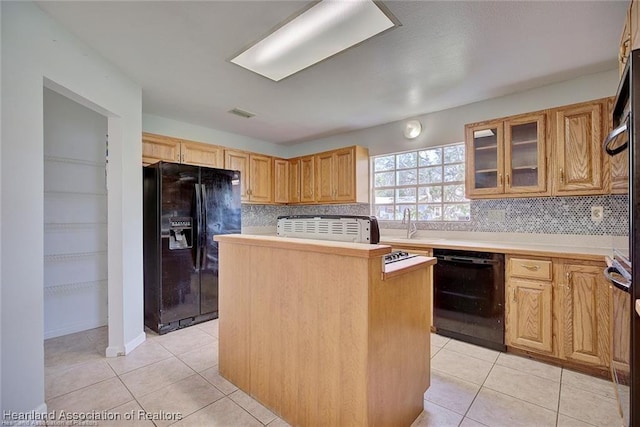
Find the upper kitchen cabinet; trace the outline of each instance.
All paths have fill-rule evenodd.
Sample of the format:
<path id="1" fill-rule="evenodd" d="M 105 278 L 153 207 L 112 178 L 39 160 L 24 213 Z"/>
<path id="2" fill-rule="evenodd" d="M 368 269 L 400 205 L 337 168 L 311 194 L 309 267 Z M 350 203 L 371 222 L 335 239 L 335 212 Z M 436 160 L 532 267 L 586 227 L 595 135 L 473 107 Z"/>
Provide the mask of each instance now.
<path id="1" fill-rule="evenodd" d="M 299 203 L 311 203 L 315 201 L 315 156 L 309 155 L 300 158 L 300 181 L 299 185 L 300 187 L 299 192 L 300 196 Z"/>
<path id="2" fill-rule="evenodd" d="M 495 120 L 466 126 L 467 186 L 467 197 L 473 198 L 539 196 L 549 194 L 547 182 L 545 125 L 545 114 L 541 112 Z"/>
<path id="3" fill-rule="evenodd" d="M 609 159 L 611 194 L 628 194 L 629 188 L 629 150 L 626 150 L 614 156 L 605 156 Z M 613 126 L 612 121 L 613 110 L 615 99 L 612 97 L 607 100 L 608 111 L 605 122 L 606 124 L 606 133 L 611 131 Z"/>
<path id="4" fill-rule="evenodd" d="M 142 162 L 144 166 L 156 163 L 159 161 L 180 162 L 181 158 L 180 145 L 180 140 L 160 135 L 148 133 L 142 133 Z"/>
<path id="5" fill-rule="evenodd" d="M 620 41 L 618 57 L 619 71 L 619 75 L 622 76 L 629 54 L 632 50 L 631 46 L 632 42 L 632 14 L 637 13 L 638 8 L 637 5 L 637 1 L 632 1 L 626 16 Z M 637 16 L 635 20 L 636 28 L 637 26 Z M 635 42 L 638 43 L 637 37 Z"/>
<path id="6" fill-rule="evenodd" d="M 143 133 L 142 138 L 142 157 L 143 165 L 147 165 L 155 163 L 159 161 L 165 161 L 218 168 L 223 168 L 223 147 L 202 143 L 148 133 Z"/>
<path id="7" fill-rule="evenodd" d="M 273 174 L 274 176 L 273 195 L 275 203 L 288 203 L 290 195 L 289 189 L 291 177 L 289 160 L 281 159 L 273 158 Z"/>
<path id="8" fill-rule="evenodd" d="M 272 203 L 272 173 L 273 169 L 271 157 L 245 152 L 230 150 L 225 150 L 225 158 L 224 165 L 225 169 L 238 170 L 241 172 L 241 201 L 245 202 L 268 203 Z"/>
<path id="9" fill-rule="evenodd" d="M 224 159 L 223 155 L 224 151 L 224 147 L 190 141 L 181 140 L 181 163 L 216 168 L 224 168 Z"/>
<path id="10" fill-rule="evenodd" d="M 315 202 L 315 155 L 306 156 L 290 159 L 289 162 L 290 167 L 289 170 L 289 203 L 311 203 Z"/>
<path id="11" fill-rule="evenodd" d="M 603 133 L 603 113 L 607 111 L 606 100 L 598 100 L 550 110 L 553 119 L 554 151 L 554 158 L 555 164 L 553 177 L 554 187 L 554 195 L 562 196 L 567 195 L 589 195 L 609 193 L 609 163 L 602 149 Z"/>
<path id="12" fill-rule="evenodd" d="M 321 203 L 349 203 L 358 202 L 367 203 L 369 199 L 368 188 L 369 182 L 369 165 L 368 150 L 358 146 L 354 146 L 317 154 L 314 156 L 315 168 L 315 201 Z"/>

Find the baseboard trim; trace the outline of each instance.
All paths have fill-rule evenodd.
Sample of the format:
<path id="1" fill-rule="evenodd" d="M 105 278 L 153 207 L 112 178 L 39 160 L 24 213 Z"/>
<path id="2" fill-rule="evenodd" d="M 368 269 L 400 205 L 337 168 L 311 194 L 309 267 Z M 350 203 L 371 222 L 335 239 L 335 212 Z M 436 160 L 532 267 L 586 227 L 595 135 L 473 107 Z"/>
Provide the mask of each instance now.
<path id="1" fill-rule="evenodd" d="M 144 331 L 142 331 L 137 337 L 127 343 L 125 343 L 125 354 L 128 354 L 141 344 L 146 340 L 146 335 Z"/>
<path id="2" fill-rule="evenodd" d="M 81 322 L 73 324 L 68 324 L 62 327 L 51 330 L 44 330 L 44 339 L 48 339 L 70 334 L 84 331 L 101 327 L 107 326 L 107 318 L 103 319 L 95 319 L 92 321 L 86 322 Z"/>
<path id="3" fill-rule="evenodd" d="M 132 340 L 122 346 L 108 346 L 106 350 L 106 357 L 115 357 L 127 355 L 146 340 L 146 335 L 144 331 Z"/>

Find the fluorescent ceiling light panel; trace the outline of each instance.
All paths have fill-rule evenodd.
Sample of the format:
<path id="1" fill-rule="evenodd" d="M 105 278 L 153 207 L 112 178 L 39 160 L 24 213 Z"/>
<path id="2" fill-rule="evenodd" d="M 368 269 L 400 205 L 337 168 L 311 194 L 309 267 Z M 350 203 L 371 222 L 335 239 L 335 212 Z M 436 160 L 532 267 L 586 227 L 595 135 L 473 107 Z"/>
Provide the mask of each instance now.
<path id="1" fill-rule="evenodd" d="M 231 60 L 234 63 L 273 80 L 278 81 L 397 25 L 372 0 L 323 0 L 279 28 L 274 32 Z"/>

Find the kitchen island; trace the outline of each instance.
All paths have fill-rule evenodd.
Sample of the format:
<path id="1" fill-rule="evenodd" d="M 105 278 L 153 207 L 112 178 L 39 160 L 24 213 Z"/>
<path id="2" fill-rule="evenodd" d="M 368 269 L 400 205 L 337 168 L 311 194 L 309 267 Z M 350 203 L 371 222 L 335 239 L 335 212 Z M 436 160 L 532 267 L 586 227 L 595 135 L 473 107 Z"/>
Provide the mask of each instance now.
<path id="1" fill-rule="evenodd" d="M 293 425 L 375 426 L 380 425 L 409 426 L 423 410 L 423 395 L 429 385 L 431 294 L 431 266 L 436 263 L 434 258 L 420 257 L 384 266 L 382 257 L 391 251 L 390 246 L 250 235 L 219 235 L 219 330 L 219 372 L 226 378 Z"/>

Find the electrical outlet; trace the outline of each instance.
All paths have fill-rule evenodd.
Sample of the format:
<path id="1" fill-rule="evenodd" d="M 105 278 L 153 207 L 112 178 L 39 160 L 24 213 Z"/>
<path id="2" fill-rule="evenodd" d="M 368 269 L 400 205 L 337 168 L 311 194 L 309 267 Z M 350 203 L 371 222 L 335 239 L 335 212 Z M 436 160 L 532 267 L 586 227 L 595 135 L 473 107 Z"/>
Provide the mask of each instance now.
<path id="1" fill-rule="evenodd" d="M 603 206 L 592 206 L 591 209 L 591 220 L 594 222 L 600 222 L 602 221 L 604 217 L 604 213 Z"/>

